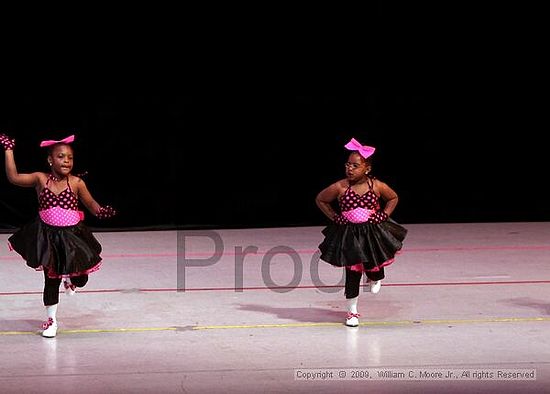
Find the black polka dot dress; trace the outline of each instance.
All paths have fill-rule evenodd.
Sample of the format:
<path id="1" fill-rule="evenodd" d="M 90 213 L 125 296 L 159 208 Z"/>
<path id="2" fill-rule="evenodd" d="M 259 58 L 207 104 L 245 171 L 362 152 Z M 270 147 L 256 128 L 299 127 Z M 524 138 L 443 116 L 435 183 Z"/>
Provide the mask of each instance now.
<path id="1" fill-rule="evenodd" d="M 21 255 L 28 266 L 38 270 L 45 270 L 50 278 L 55 278 L 77 276 L 94 272 L 100 268 L 102 260 L 100 254 L 102 249 L 100 244 L 82 220 L 82 212 L 78 210 L 78 198 L 72 190 L 67 178 L 67 188 L 57 195 L 48 188 L 50 177 L 38 197 L 39 203 L 39 214 L 37 218 L 19 229 L 8 240 L 11 248 Z"/>
<path id="2" fill-rule="evenodd" d="M 341 211 L 342 219 L 337 223 L 332 223 L 322 230 L 324 238 L 319 247 L 321 254 L 320 259 L 334 266 L 343 267 L 363 272 L 379 272 L 384 267 L 393 263 L 395 256 L 401 249 L 408 230 L 389 218 L 380 208 L 379 198 L 373 191 L 371 181 L 369 192 L 359 196 L 350 186 L 338 200 Z"/>

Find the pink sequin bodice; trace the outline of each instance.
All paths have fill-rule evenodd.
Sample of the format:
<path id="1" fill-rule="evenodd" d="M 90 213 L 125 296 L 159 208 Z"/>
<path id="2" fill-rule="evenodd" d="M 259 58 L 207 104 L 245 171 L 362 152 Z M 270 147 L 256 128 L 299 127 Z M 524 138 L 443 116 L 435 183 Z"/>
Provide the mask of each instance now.
<path id="1" fill-rule="evenodd" d="M 82 213 L 78 209 L 78 201 L 77 197 L 71 189 L 67 178 L 67 188 L 57 195 L 48 188 L 48 185 L 51 179 L 49 178 L 44 188 L 40 193 L 38 197 L 39 203 L 39 216 L 44 223 L 54 226 L 70 226 L 75 225 L 82 219 Z"/>
<path id="2" fill-rule="evenodd" d="M 344 216 L 349 222 L 354 223 L 361 223 L 368 222 L 368 221 L 371 216 L 375 211 L 376 210 L 371 210 L 363 208 L 354 208 L 354 209 L 347 211 L 342 211 L 342 216 Z"/>
<path id="3" fill-rule="evenodd" d="M 380 209 L 379 199 L 372 189 L 361 195 L 357 193 L 350 187 L 348 187 L 344 194 L 340 197 L 339 202 L 341 213 L 346 219 L 353 223 L 361 223 L 368 222 L 374 212 Z"/>

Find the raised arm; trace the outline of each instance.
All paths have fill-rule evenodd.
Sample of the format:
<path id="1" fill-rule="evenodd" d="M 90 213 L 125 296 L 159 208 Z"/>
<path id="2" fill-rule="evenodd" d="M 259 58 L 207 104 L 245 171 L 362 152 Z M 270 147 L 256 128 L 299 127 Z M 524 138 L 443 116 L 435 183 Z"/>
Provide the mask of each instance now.
<path id="1" fill-rule="evenodd" d="M 5 153 L 5 168 L 8 181 L 15 185 L 25 187 L 33 187 L 39 184 L 41 173 L 37 172 L 28 174 L 24 174 L 18 173 L 14 157 L 14 153 L 13 149 L 15 145 L 15 140 L 9 137 L 4 134 L 0 134 L 0 144 L 4 147 Z"/>

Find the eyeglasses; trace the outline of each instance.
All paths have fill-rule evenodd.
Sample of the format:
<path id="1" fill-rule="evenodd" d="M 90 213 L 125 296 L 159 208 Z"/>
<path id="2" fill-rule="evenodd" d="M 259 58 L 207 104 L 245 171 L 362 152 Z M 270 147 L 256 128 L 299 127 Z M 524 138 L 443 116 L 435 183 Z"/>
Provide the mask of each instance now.
<path id="1" fill-rule="evenodd" d="M 346 169 L 350 168 L 352 169 L 356 169 L 362 166 L 362 164 L 346 162 L 344 165 Z"/>

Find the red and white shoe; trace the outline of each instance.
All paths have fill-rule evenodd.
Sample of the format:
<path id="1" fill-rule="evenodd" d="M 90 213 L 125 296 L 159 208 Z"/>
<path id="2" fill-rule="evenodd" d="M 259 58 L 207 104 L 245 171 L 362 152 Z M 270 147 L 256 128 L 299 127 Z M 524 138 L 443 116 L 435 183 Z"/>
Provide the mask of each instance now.
<path id="1" fill-rule="evenodd" d="M 357 318 L 361 315 L 358 313 L 356 313 L 348 312 L 346 319 L 345 325 L 349 327 L 357 327 L 359 324 L 359 319 Z"/>
<path id="2" fill-rule="evenodd" d="M 54 318 L 48 318 L 48 321 L 44 323 L 42 327 L 43 329 L 42 336 L 48 338 L 52 338 L 56 336 L 58 325 L 57 327 L 57 322 L 52 319 Z"/>

